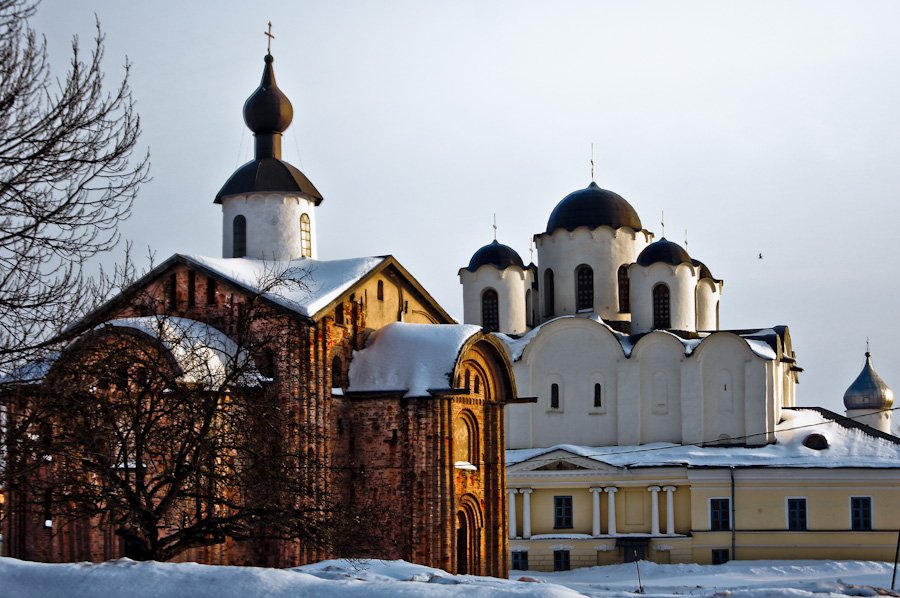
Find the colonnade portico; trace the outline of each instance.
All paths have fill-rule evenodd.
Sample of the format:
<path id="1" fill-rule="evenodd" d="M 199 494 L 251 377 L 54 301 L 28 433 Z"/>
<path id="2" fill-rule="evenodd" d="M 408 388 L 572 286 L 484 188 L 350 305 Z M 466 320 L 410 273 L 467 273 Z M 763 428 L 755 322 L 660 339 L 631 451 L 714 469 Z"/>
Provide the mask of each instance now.
<path id="1" fill-rule="evenodd" d="M 613 536 L 617 535 L 616 509 L 616 494 L 620 489 L 615 486 L 592 486 L 586 489 L 592 494 L 592 522 L 591 535 L 596 538 L 604 535 Z M 522 504 L 523 510 L 521 539 L 528 539 L 532 538 L 531 511 L 531 494 L 535 491 L 531 488 L 508 488 L 509 539 L 519 539 L 517 523 L 517 507 L 516 494 L 523 494 Z M 653 485 L 646 487 L 651 494 L 651 527 L 649 535 L 654 536 L 664 535 L 660 532 L 659 509 L 659 495 L 661 491 L 666 493 L 666 526 L 665 535 L 675 535 L 674 497 L 676 486 L 668 485 L 664 486 Z M 607 533 L 602 535 L 601 524 L 601 493 L 607 493 Z"/>

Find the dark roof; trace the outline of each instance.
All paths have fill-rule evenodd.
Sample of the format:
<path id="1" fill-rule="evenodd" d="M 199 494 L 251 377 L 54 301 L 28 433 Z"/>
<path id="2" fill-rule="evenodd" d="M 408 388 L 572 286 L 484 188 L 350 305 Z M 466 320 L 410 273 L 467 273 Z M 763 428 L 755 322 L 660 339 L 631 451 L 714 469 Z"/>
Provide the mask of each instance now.
<path id="1" fill-rule="evenodd" d="M 318 206 L 323 199 L 321 195 L 304 174 L 293 166 L 276 157 L 267 157 L 249 162 L 237 170 L 229 179 L 216 196 L 215 203 L 221 203 L 221 199 L 226 196 L 259 192 L 273 192 L 298 193 L 311 197 Z"/>
<path id="2" fill-rule="evenodd" d="M 484 265 L 491 265 L 501 270 L 514 266 L 524 269 L 524 263 L 516 251 L 509 247 L 494 240 L 492 243 L 481 248 L 473 255 L 466 270 L 474 272 Z"/>
<path id="3" fill-rule="evenodd" d="M 637 264 L 646 267 L 656 263 L 665 263 L 675 266 L 684 263 L 695 264 L 686 251 L 678 243 L 669 242 L 664 237 L 646 247 L 639 255 L 636 261 Z"/>
<path id="4" fill-rule="evenodd" d="M 255 133 L 281 133 L 287 129 L 292 120 L 293 112 L 291 103 L 284 93 L 277 87 L 272 66 L 273 59 L 272 55 L 266 55 L 264 71 L 260 85 L 257 89 L 246 101 L 244 107 L 244 120 L 248 127 Z"/>
<path id="5" fill-rule="evenodd" d="M 550 233 L 561 228 L 572 231 L 579 227 L 587 227 L 592 230 L 602 226 L 608 226 L 615 229 L 629 227 L 635 230 L 642 230 L 642 225 L 637 213 L 627 201 L 616 193 L 600 188 L 594 181 L 587 188 L 570 193 L 555 207 L 549 219 L 546 232 Z"/>

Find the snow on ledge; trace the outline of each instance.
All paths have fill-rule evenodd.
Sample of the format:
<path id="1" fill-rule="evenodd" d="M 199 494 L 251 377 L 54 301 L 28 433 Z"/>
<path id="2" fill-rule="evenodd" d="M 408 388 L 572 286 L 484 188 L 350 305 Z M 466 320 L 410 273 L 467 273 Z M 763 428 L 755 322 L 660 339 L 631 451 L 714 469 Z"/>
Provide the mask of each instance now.
<path id="1" fill-rule="evenodd" d="M 397 390 L 406 390 L 405 397 L 418 397 L 429 396 L 429 391 L 448 390 L 452 387 L 451 377 L 463 346 L 471 337 L 480 332 L 480 327 L 474 325 L 418 324 L 394 322 L 371 334 L 364 349 L 354 352 L 350 363 L 348 392 L 371 392 Z"/>

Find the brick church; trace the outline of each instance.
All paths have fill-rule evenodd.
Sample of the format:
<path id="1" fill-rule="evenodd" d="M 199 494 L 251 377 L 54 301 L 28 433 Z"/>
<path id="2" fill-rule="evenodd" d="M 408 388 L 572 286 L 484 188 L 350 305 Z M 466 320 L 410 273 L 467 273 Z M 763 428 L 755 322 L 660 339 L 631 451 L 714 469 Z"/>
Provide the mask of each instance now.
<path id="1" fill-rule="evenodd" d="M 372 545 L 367 557 L 402 559 L 455 572 L 500 576 L 507 573 L 507 534 L 504 446 L 504 405 L 517 401 L 510 363 L 500 342 L 477 326 L 457 324 L 391 255 L 329 261 L 318 257 L 315 209 L 324 199 L 305 175 L 281 158 L 281 138 L 292 119 L 292 106 L 275 82 L 272 56 L 267 54 L 261 84 L 244 105 L 244 120 L 255 136 L 256 158 L 238 169 L 214 198 L 223 213 L 223 258 L 175 254 L 73 328 L 46 367 L 30 369 L 17 386 L 26 389 L 10 411 L 28 414 L 30 394 L 66 379 L 62 371 L 85 372 L 91 360 L 122 375 L 111 382 L 102 373 L 89 389 L 101 401 L 116 401 L 117 394 L 136 385 L 129 351 L 138 346 L 161 353 L 181 388 L 208 389 L 242 362 L 251 366 L 230 380 L 229 393 L 254 392 L 260 408 L 287 414 L 260 439 L 262 446 L 289 445 L 318 465 L 305 482 L 347 506 L 363 504 L 384 518 L 360 531 L 359 546 Z M 127 556 L 140 557 L 147 540 L 110 512 L 72 518 L 10 481 L 6 488 L 3 546 L 5 556 L 42 561 L 99 561 Z M 223 535 L 216 543 L 189 547 L 172 558 L 218 564 L 246 564 L 285 567 L 327 558 L 332 552 L 294 539 L 252 534 Z M 35 471 L 51 479 L 62 463 L 46 455 Z M 107 467 L 142 468 L 134 454 Z M 173 384 L 153 396 L 148 382 L 141 390 L 149 402 L 172 391 Z M 54 424 L 56 435 L 78 425 L 80 413 L 70 422 Z M 351 544 L 355 541 L 352 521 L 346 528 Z M 162 519 L 160 525 L 175 529 L 179 523 Z M 300 438 L 294 430 L 314 431 Z"/>

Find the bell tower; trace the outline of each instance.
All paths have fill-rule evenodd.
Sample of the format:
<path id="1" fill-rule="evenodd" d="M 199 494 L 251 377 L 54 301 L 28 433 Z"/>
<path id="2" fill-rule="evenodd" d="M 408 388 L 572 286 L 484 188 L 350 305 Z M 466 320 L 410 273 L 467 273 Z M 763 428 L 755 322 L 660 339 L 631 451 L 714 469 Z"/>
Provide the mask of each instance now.
<path id="1" fill-rule="evenodd" d="M 215 203 L 222 204 L 223 220 L 223 257 L 286 260 L 317 257 L 316 243 L 315 208 L 324 198 L 301 171 L 281 159 L 282 134 L 291 124 L 293 113 L 291 102 L 277 86 L 272 65 L 274 60 L 271 54 L 266 54 L 261 84 L 246 101 L 244 107 L 244 121 L 255 137 L 255 158 L 235 171 L 216 196 Z"/>

